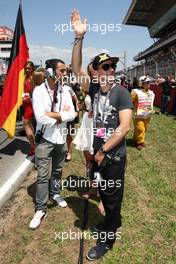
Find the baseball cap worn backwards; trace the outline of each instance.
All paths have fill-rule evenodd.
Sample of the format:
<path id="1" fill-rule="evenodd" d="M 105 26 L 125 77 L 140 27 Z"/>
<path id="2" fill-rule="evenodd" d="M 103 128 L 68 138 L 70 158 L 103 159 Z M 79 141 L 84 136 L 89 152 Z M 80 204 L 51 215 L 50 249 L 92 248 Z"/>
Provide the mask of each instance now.
<path id="1" fill-rule="evenodd" d="M 92 65 L 94 70 L 97 70 L 99 65 L 103 62 L 107 61 L 108 60 L 112 60 L 112 62 L 116 63 L 115 64 L 119 61 L 119 58 L 117 57 L 112 57 L 105 53 L 102 53 L 94 57 L 93 62 L 92 60 Z"/>

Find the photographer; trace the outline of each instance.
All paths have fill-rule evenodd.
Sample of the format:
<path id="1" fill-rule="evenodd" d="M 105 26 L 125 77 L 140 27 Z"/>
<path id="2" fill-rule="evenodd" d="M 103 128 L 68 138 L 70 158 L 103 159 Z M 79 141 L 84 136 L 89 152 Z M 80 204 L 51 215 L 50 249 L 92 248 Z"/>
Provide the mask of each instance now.
<path id="1" fill-rule="evenodd" d="M 66 73 L 65 63 L 59 59 L 50 60 L 50 66 L 54 72 L 51 71 L 50 74 L 40 86 L 35 87 L 33 94 L 33 108 L 37 124 L 37 141 L 38 145 L 36 147 L 36 164 L 38 172 L 36 198 L 36 212 L 30 223 L 29 227 L 33 229 L 37 228 L 46 214 L 48 195 L 54 203 L 61 207 L 66 207 L 67 203 L 59 194 L 61 187 L 61 183 L 60 183 L 67 147 L 66 148 L 67 126 L 67 122 L 73 120 L 75 117 L 75 112 L 70 93 L 65 89 L 63 89 L 63 78 Z M 52 162 L 52 168 L 50 180 L 48 182 L 50 161 Z"/>
<path id="2" fill-rule="evenodd" d="M 98 55 L 93 59 L 92 64 L 94 71 L 94 77 L 96 77 L 98 81 L 99 89 L 93 96 L 93 108 L 94 128 L 95 130 L 93 148 L 94 148 L 94 161 L 93 165 L 92 176 L 96 175 L 98 180 L 104 179 L 106 183 L 106 189 L 104 190 L 99 185 L 99 192 L 105 211 L 104 223 L 95 227 L 98 232 L 105 231 L 107 235 L 105 241 L 98 241 L 96 246 L 92 247 L 87 254 L 87 258 L 90 260 L 96 260 L 103 256 L 108 250 L 112 248 L 116 238 L 116 231 L 121 225 L 121 205 L 123 196 L 124 178 L 126 159 L 126 148 L 125 137 L 130 128 L 132 117 L 132 105 L 128 91 L 114 83 L 116 64 L 120 58 L 108 56 L 110 55 L 103 53 Z M 84 76 L 84 82 L 80 83 L 83 89 L 88 91 L 90 84 L 88 76 L 81 68 L 82 60 L 82 44 L 84 36 L 86 32 L 86 20 L 81 21 L 79 11 L 74 10 L 71 15 L 71 20 L 75 33 L 75 39 L 72 54 L 72 70 L 77 77 Z M 121 185 L 116 185 L 116 181 L 121 182 Z"/>

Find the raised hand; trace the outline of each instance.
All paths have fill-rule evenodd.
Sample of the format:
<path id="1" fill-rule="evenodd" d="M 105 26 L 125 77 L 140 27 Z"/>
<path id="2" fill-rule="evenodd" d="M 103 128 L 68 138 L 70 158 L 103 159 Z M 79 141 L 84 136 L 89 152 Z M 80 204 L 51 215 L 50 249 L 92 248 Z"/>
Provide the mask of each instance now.
<path id="1" fill-rule="evenodd" d="M 84 19 L 84 20 L 82 23 L 79 11 L 74 9 L 71 13 L 71 22 L 73 26 L 75 33 L 76 37 L 80 37 L 79 38 L 83 37 L 87 29 L 86 26 L 87 28 L 87 19 Z"/>

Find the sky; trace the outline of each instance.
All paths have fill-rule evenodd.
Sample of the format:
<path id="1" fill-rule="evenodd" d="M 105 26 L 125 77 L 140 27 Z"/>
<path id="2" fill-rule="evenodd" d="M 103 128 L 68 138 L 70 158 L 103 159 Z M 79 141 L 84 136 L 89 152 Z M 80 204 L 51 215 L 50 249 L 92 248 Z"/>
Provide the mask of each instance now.
<path id="1" fill-rule="evenodd" d="M 70 63 L 71 58 L 72 46 L 71 44 L 74 39 L 74 33 L 70 25 L 70 13 L 75 8 L 79 10 L 82 18 L 87 18 L 89 27 L 84 39 L 83 52 L 83 67 L 85 67 L 94 56 L 102 52 L 106 52 L 114 56 L 119 56 L 123 62 L 124 51 L 126 52 L 127 58 L 127 67 L 135 64 L 133 57 L 137 54 L 150 46 L 153 42 L 149 35 L 147 28 L 134 26 L 122 25 L 123 20 L 132 1 L 133 0 L 91 0 L 87 1 L 83 0 L 52 0 L 48 1 L 44 0 L 22 0 L 23 18 L 27 41 L 29 47 L 30 59 L 37 64 L 44 64 L 46 59 L 57 58 L 63 59 L 66 63 Z M 14 29 L 20 0 L 0 0 L 0 24 Z M 119 62 L 118 68 L 123 70 L 123 64 Z"/>

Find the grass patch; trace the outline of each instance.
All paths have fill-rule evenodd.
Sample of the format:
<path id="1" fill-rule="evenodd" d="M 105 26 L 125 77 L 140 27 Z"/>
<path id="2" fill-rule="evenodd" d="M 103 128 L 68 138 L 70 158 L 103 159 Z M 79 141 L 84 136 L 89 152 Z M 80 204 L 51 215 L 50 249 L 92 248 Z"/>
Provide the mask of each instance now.
<path id="1" fill-rule="evenodd" d="M 124 201 L 122 209 L 123 221 L 123 226 L 120 233 L 121 237 L 116 243 L 113 250 L 109 251 L 107 255 L 95 263 L 106 264 L 136 264 L 140 263 L 153 264 L 172 264 L 176 263 L 176 259 L 175 255 L 176 251 L 175 240 L 176 227 L 175 204 L 176 198 L 175 192 L 176 186 L 175 182 L 176 162 L 176 121 L 172 116 L 166 117 L 167 116 L 153 115 L 146 139 L 147 146 L 145 150 L 141 152 L 131 146 L 132 131 L 128 136 L 128 164 L 126 172 Z M 72 231 L 77 232 L 81 232 L 81 226 L 84 202 L 76 190 L 63 189 L 62 195 L 66 197 L 69 207 L 64 209 L 49 206 L 48 215 L 42 223 L 41 227 L 34 232 L 28 229 L 29 222 L 33 213 L 33 208 L 32 197 L 26 192 L 24 196 L 24 187 L 15 196 L 16 209 L 13 209 L 13 203 L 9 212 L 14 212 L 5 215 L 4 221 L 8 224 L 0 240 L 0 263 L 5 264 L 11 263 L 32 264 L 38 263 L 53 264 L 77 264 L 79 249 L 79 239 L 71 240 L 67 239 L 62 241 L 54 236 L 59 233 Z M 65 180 L 70 175 L 75 175 L 81 177 L 85 175 L 85 171 L 79 151 L 74 151 L 72 161 L 65 166 L 63 176 Z M 102 216 L 99 215 L 97 208 L 98 201 L 90 201 L 89 208 L 89 219 L 88 232 L 92 232 L 94 225 L 102 221 Z M 27 188 L 35 182 L 36 176 L 36 172 L 32 172 L 33 174 L 29 176 L 25 184 Z M 95 245 L 95 239 L 85 240 L 85 255 L 91 246 Z M 85 258 L 83 263 L 89 263 Z"/>

